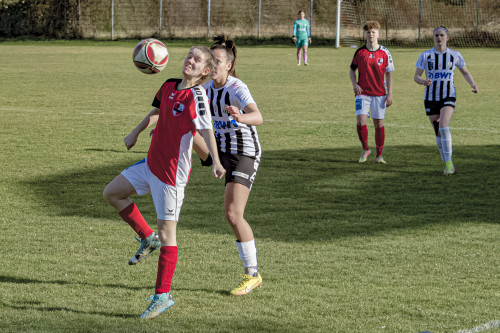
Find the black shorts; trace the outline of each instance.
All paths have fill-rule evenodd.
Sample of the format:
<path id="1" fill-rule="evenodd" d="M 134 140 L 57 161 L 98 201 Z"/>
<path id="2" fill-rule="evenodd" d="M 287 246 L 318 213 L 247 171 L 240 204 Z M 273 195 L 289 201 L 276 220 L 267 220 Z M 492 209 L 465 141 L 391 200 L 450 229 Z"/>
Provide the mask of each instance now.
<path id="1" fill-rule="evenodd" d="M 235 155 L 228 153 L 224 153 L 219 150 L 219 156 L 221 163 L 226 170 L 225 179 L 225 184 L 230 182 L 234 182 L 242 184 L 250 189 L 252 187 L 260 161 L 252 157 L 247 156 L 243 155 Z"/>
<path id="2" fill-rule="evenodd" d="M 454 110 L 456 103 L 456 98 L 454 97 L 449 97 L 439 101 L 424 101 L 425 109 L 426 113 L 428 116 L 433 115 L 439 115 L 440 111 L 443 107 L 448 106 L 452 107 Z"/>

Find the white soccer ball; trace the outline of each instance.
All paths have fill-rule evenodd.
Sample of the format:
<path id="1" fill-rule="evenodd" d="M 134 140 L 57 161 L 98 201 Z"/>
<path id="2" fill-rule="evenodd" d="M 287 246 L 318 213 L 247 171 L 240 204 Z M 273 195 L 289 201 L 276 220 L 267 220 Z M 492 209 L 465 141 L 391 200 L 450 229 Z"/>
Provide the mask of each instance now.
<path id="1" fill-rule="evenodd" d="M 149 74 L 153 74 L 157 73 L 161 71 L 166 67 L 168 60 L 169 55 L 167 47 L 160 41 L 154 38 L 148 38 L 139 42 L 134 49 L 133 54 L 133 60 L 134 64 L 138 70 L 144 73 Z"/>

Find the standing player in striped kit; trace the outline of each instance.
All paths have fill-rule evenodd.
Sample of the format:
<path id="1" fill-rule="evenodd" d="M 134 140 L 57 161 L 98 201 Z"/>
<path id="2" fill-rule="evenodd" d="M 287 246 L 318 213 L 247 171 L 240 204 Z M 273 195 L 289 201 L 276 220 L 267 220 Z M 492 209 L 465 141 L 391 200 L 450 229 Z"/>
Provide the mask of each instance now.
<path id="1" fill-rule="evenodd" d="M 103 194 L 106 199 L 118 212 L 121 218 L 131 226 L 141 239 L 141 245 L 135 256 L 128 263 L 134 265 L 161 245 L 155 289 L 155 293 L 149 306 L 141 315 L 140 319 L 148 319 L 156 317 L 174 304 L 170 291 L 171 284 L 177 261 L 178 255 L 176 236 L 176 228 L 184 196 L 184 189 L 187 184 L 191 168 L 191 153 L 193 136 L 198 132 L 203 138 L 213 159 L 212 175 L 221 179 L 225 171 L 219 160 L 215 138 L 213 132 L 206 93 L 201 84 L 207 81 L 214 65 L 214 58 L 207 47 L 192 47 L 186 58 L 182 71 L 183 79 L 168 79 L 157 92 L 153 102 L 153 109 L 124 140 L 127 149 L 131 149 L 135 144 L 140 133 L 153 124 L 157 122 L 147 157 L 126 169 L 106 186 Z M 151 193 L 157 214 L 158 237 L 157 237 L 129 196 L 135 194 L 142 195 Z"/>
<path id="2" fill-rule="evenodd" d="M 417 68 L 414 77 L 414 81 L 419 84 L 426 86 L 424 102 L 426 113 L 435 131 L 437 147 L 445 164 L 444 175 L 454 175 L 455 169 L 452 160 L 452 137 L 450 131 L 449 126 L 456 104 L 456 92 L 454 84 L 454 74 L 455 66 L 462 73 L 466 81 L 471 85 L 473 93 L 477 93 L 478 89 L 471 75 L 466 67 L 465 61 L 460 53 L 447 47 L 447 42 L 449 38 L 448 31 L 445 27 L 441 26 L 434 29 L 433 33 L 435 46 L 431 49 L 423 52 L 418 59 L 416 65 Z M 426 72 L 426 79 L 421 78 L 424 71 Z"/>
<path id="3" fill-rule="evenodd" d="M 252 229 L 244 217 L 245 207 L 260 163 L 261 153 L 261 146 L 259 142 L 256 126 L 262 124 L 263 118 L 246 84 L 239 79 L 235 71 L 236 67 L 237 50 L 233 40 L 228 40 L 224 35 L 215 37 L 211 50 L 214 55 L 216 64 L 212 73 L 212 81 L 204 85 L 210 102 L 210 108 L 221 161 L 226 171 L 226 184 L 224 200 L 225 216 L 231 227 L 236 238 L 236 245 L 245 270 L 240 284 L 231 291 L 231 295 L 247 295 L 255 288 L 262 284 L 262 278 L 257 269 L 257 252 Z M 203 142 L 196 135 L 194 148 L 203 161 L 209 157 Z"/>
<path id="4" fill-rule="evenodd" d="M 385 139 L 385 135 L 384 120 L 386 107 L 392 106 L 392 71 L 394 71 L 394 65 L 390 51 L 378 43 L 380 24 L 375 21 L 367 21 L 363 28 L 366 35 L 366 45 L 356 50 L 354 57 L 350 66 L 350 77 L 355 95 L 355 102 L 358 136 L 363 148 L 359 163 L 364 163 L 371 153 L 368 143 L 368 132 L 366 124 L 367 118 L 371 115 L 375 129 L 375 140 L 377 152 L 376 157 L 376 162 L 384 164 L 386 163 L 382 155 Z M 356 81 L 355 70 L 358 70 L 359 76 L 358 81 Z M 384 76 L 385 74 L 386 82 L 384 82 Z"/>

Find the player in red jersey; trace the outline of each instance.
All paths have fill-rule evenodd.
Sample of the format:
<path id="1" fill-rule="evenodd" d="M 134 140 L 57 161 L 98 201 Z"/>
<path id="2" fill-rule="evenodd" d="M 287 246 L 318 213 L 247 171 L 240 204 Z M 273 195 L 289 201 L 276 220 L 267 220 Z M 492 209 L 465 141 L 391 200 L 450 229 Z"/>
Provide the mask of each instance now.
<path id="1" fill-rule="evenodd" d="M 357 128 L 358 136 L 362 144 L 363 150 L 359 162 L 363 164 L 371 153 L 368 143 L 368 132 L 366 124 L 367 118 L 371 115 L 375 129 L 375 139 L 377 151 L 376 163 L 386 163 L 382 156 L 382 152 L 384 145 L 385 137 L 384 120 L 386 107 L 392 106 L 392 72 L 394 68 L 392 57 L 388 49 L 378 43 L 380 24 L 375 21 L 367 21 L 363 28 L 365 32 L 367 41 L 365 46 L 357 49 L 350 66 L 350 77 L 355 95 L 356 106 Z M 359 76 L 357 82 L 355 70 L 358 70 Z"/>
<path id="2" fill-rule="evenodd" d="M 141 315 L 140 319 L 148 319 L 156 317 L 175 303 L 170 293 L 170 288 L 177 261 L 178 254 L 176 236 L 176 228 L 184 196 L 184 189 L 187 184 L 191 168 L 191 155 L 193 138 L 196 132 L 200 134 L 209 150 L 213 161 L 212 173 L 214 177 L 220 178 L 226 173 L 219 160 L 216 141 L 213 132 L 207 96 L 201 85 L 209 79 L 215 60 L 207 47 L 192 47 L 186 58 L 182 69 L 183 79 L 168 79 L 158 91 L 153 102 L 153 109 L 124 140 L 127 149 L 131 149 L 135 144 L 140 133 L 153 124 L 157 122 L 147 158 L 131 166 L 125 170 L 106 186 L 103 194 L 107 201 L 118 211 L 120 216 L 134 229 L 141 239 L 141 245 L 135 256 L 128 263 L 134 265 L 161 245 L 155 289 L 155 293 L 149 306 Z M 130 198 L 134 194 L 143 195 L 151 192 L 157 214 L 158 236 L 154 233 Z"/>

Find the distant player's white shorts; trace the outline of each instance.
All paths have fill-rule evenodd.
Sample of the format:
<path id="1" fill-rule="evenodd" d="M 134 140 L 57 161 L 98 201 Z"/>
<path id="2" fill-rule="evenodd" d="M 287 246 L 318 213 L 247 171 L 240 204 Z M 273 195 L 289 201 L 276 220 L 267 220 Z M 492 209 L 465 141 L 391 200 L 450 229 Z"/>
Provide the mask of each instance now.
<path id="1" fill-rule="evenodd" d="M 370 110 L 371 112 L 371 117 L 374 119 L 384 119 L 385 117 L 386 103 L 385 105 L 386 100 L 386 96 L 375 96 L 357 95 L 355 98 L 356 116 L 362 115 L 366 115 L 370 118 Z"/>
<path id="2" fill-rule="evenodd" d="M 157 214 L 158 219 L 169 221 L 178 221 L 184 197 L 184 186 L 180 186 L 174 187 L 163 182 L 154 175 L 151 172 L 147 164 L 147 159 L 143 159 L 129 167 L 122 172 L 122 175 L 131 183 L 138 195 L 143 195 L 151 193 Z"/>

